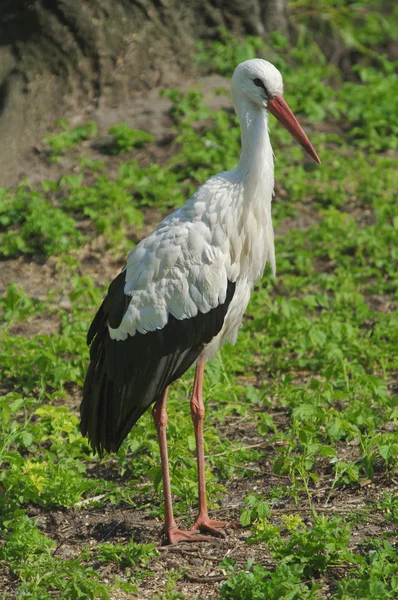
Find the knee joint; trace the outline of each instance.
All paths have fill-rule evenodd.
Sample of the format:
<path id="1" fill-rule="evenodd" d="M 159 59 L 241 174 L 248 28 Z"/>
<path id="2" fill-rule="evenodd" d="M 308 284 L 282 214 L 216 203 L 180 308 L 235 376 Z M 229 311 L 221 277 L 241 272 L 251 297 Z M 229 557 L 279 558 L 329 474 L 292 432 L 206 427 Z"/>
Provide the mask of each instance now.
<path id="1" fill-rule="evenodd" d="M 193 400 L 191 404 L 191 409 L 192 419 L 196 421 L 200 421 L 204 419 L 205 413 L 205 408 L 203 404 L 203 402 L 198 402 L 194 400 Z"/>

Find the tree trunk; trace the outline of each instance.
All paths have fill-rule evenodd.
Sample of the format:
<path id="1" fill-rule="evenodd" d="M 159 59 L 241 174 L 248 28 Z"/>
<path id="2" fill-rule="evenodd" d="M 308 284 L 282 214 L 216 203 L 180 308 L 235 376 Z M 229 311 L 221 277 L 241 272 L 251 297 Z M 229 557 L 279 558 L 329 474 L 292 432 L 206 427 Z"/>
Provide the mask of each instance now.
<path id="1" fill-rule="evenodd" d="M 127 100 L 134 91 L 159 85 L 174 85 L 183 74 L 191 71 L 191 58 L 195 40 L 217 37 L 218 28 L 223 27 L 239 35 L 248 34 L 264 36 L 267 31 L 277 30 L 288 33 L 287 0 L 43 0 L 3 0 L 0 15 L 0 157 L 3 183 L 7 178 L 7 172 L 19 159 L 22 152 L 33 145 L 43 134 L 44 130 L 67 111 L 79 112 L 90 103 L 99 106 L 119 104 Z"/>

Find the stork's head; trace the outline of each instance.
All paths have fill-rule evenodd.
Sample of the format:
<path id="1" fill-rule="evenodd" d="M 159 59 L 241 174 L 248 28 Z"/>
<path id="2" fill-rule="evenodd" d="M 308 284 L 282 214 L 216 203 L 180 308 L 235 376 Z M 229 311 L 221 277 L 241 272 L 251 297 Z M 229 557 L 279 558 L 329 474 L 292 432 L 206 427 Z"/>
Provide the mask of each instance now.
<path id="1" fill-rule="evenodd" d="M 253 109 L 270 111 L 315 161 L 321 163 L 315 150 L 283 97 L 283 81 L 280 72 L 270 63 L 262 59 L 251 59 L 239 64 L 236 68 L 233 75 L 231 85 L 232 95 L 236 109 L 246 100 L 252 105 Z"/>

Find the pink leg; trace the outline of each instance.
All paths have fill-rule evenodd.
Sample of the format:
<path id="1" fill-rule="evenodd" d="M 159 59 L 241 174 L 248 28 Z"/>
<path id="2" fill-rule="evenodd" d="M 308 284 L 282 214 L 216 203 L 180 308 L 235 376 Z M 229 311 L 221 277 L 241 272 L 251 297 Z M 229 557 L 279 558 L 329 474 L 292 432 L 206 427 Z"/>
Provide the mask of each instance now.
<path id="1" fill-rule="evenodd" d="M 164 531 L 170 544 L 175 544 L 182 541 L 192 542 L 201 541 L 208 541 L 209 537 L 197 535 L 188 531 L 179 530 L 175 521 L 173 513 L 168 458 L 167 439 L 166 434 L 167 420 L 166 403 L 168 392 L 168 387 L 156 402 L 152 412 L 153 417 L 157 431 L 160 449 L 163 483 L 165 511 L 165 516 Z"/>
<path id="2" fill-rule="evenodd" d="M 197 364 L 193 389 L 191 400 L 191 413 L 194 426 L 197 452 L 198 478 L 199 512 L 198 516 L 191 530 L 204 530 L 218 536 L 225 537 L 225 534 L 218 529 L 229 526 L 234 528 L 235 524 L 222 521 L 209 520 L 206 493 L 205 468 L 203 431 L 203 426 L 205 411 L 202 395 L 205 360 L 202 356 Z"/>

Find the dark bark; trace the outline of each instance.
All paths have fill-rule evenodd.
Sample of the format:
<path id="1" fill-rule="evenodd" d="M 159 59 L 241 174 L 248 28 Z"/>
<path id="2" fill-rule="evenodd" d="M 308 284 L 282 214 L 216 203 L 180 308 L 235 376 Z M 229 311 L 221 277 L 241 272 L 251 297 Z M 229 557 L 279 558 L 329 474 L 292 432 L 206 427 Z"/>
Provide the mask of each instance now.
<path id="1" fill-rule="evenodd" d="M 43 0 L 1 0 L 0 17 L 0 162 L 2 166 L 2 183 L 7 180 L 7 170 L 18 158 L 21 151 L 31 146 L 56 119 L 67 111 L 79 112 L 90 103 L 96 106 L 114 105 L 125 102 L 134 91 L 159 85 L 174 85 L 180 76 L 192 69 L 191 55 L 195 40 L 216 37 L 220 26 L 238 34 L 265 35 L 267 31 L 278 30 L 288 33 L 287 0 Z"/>

